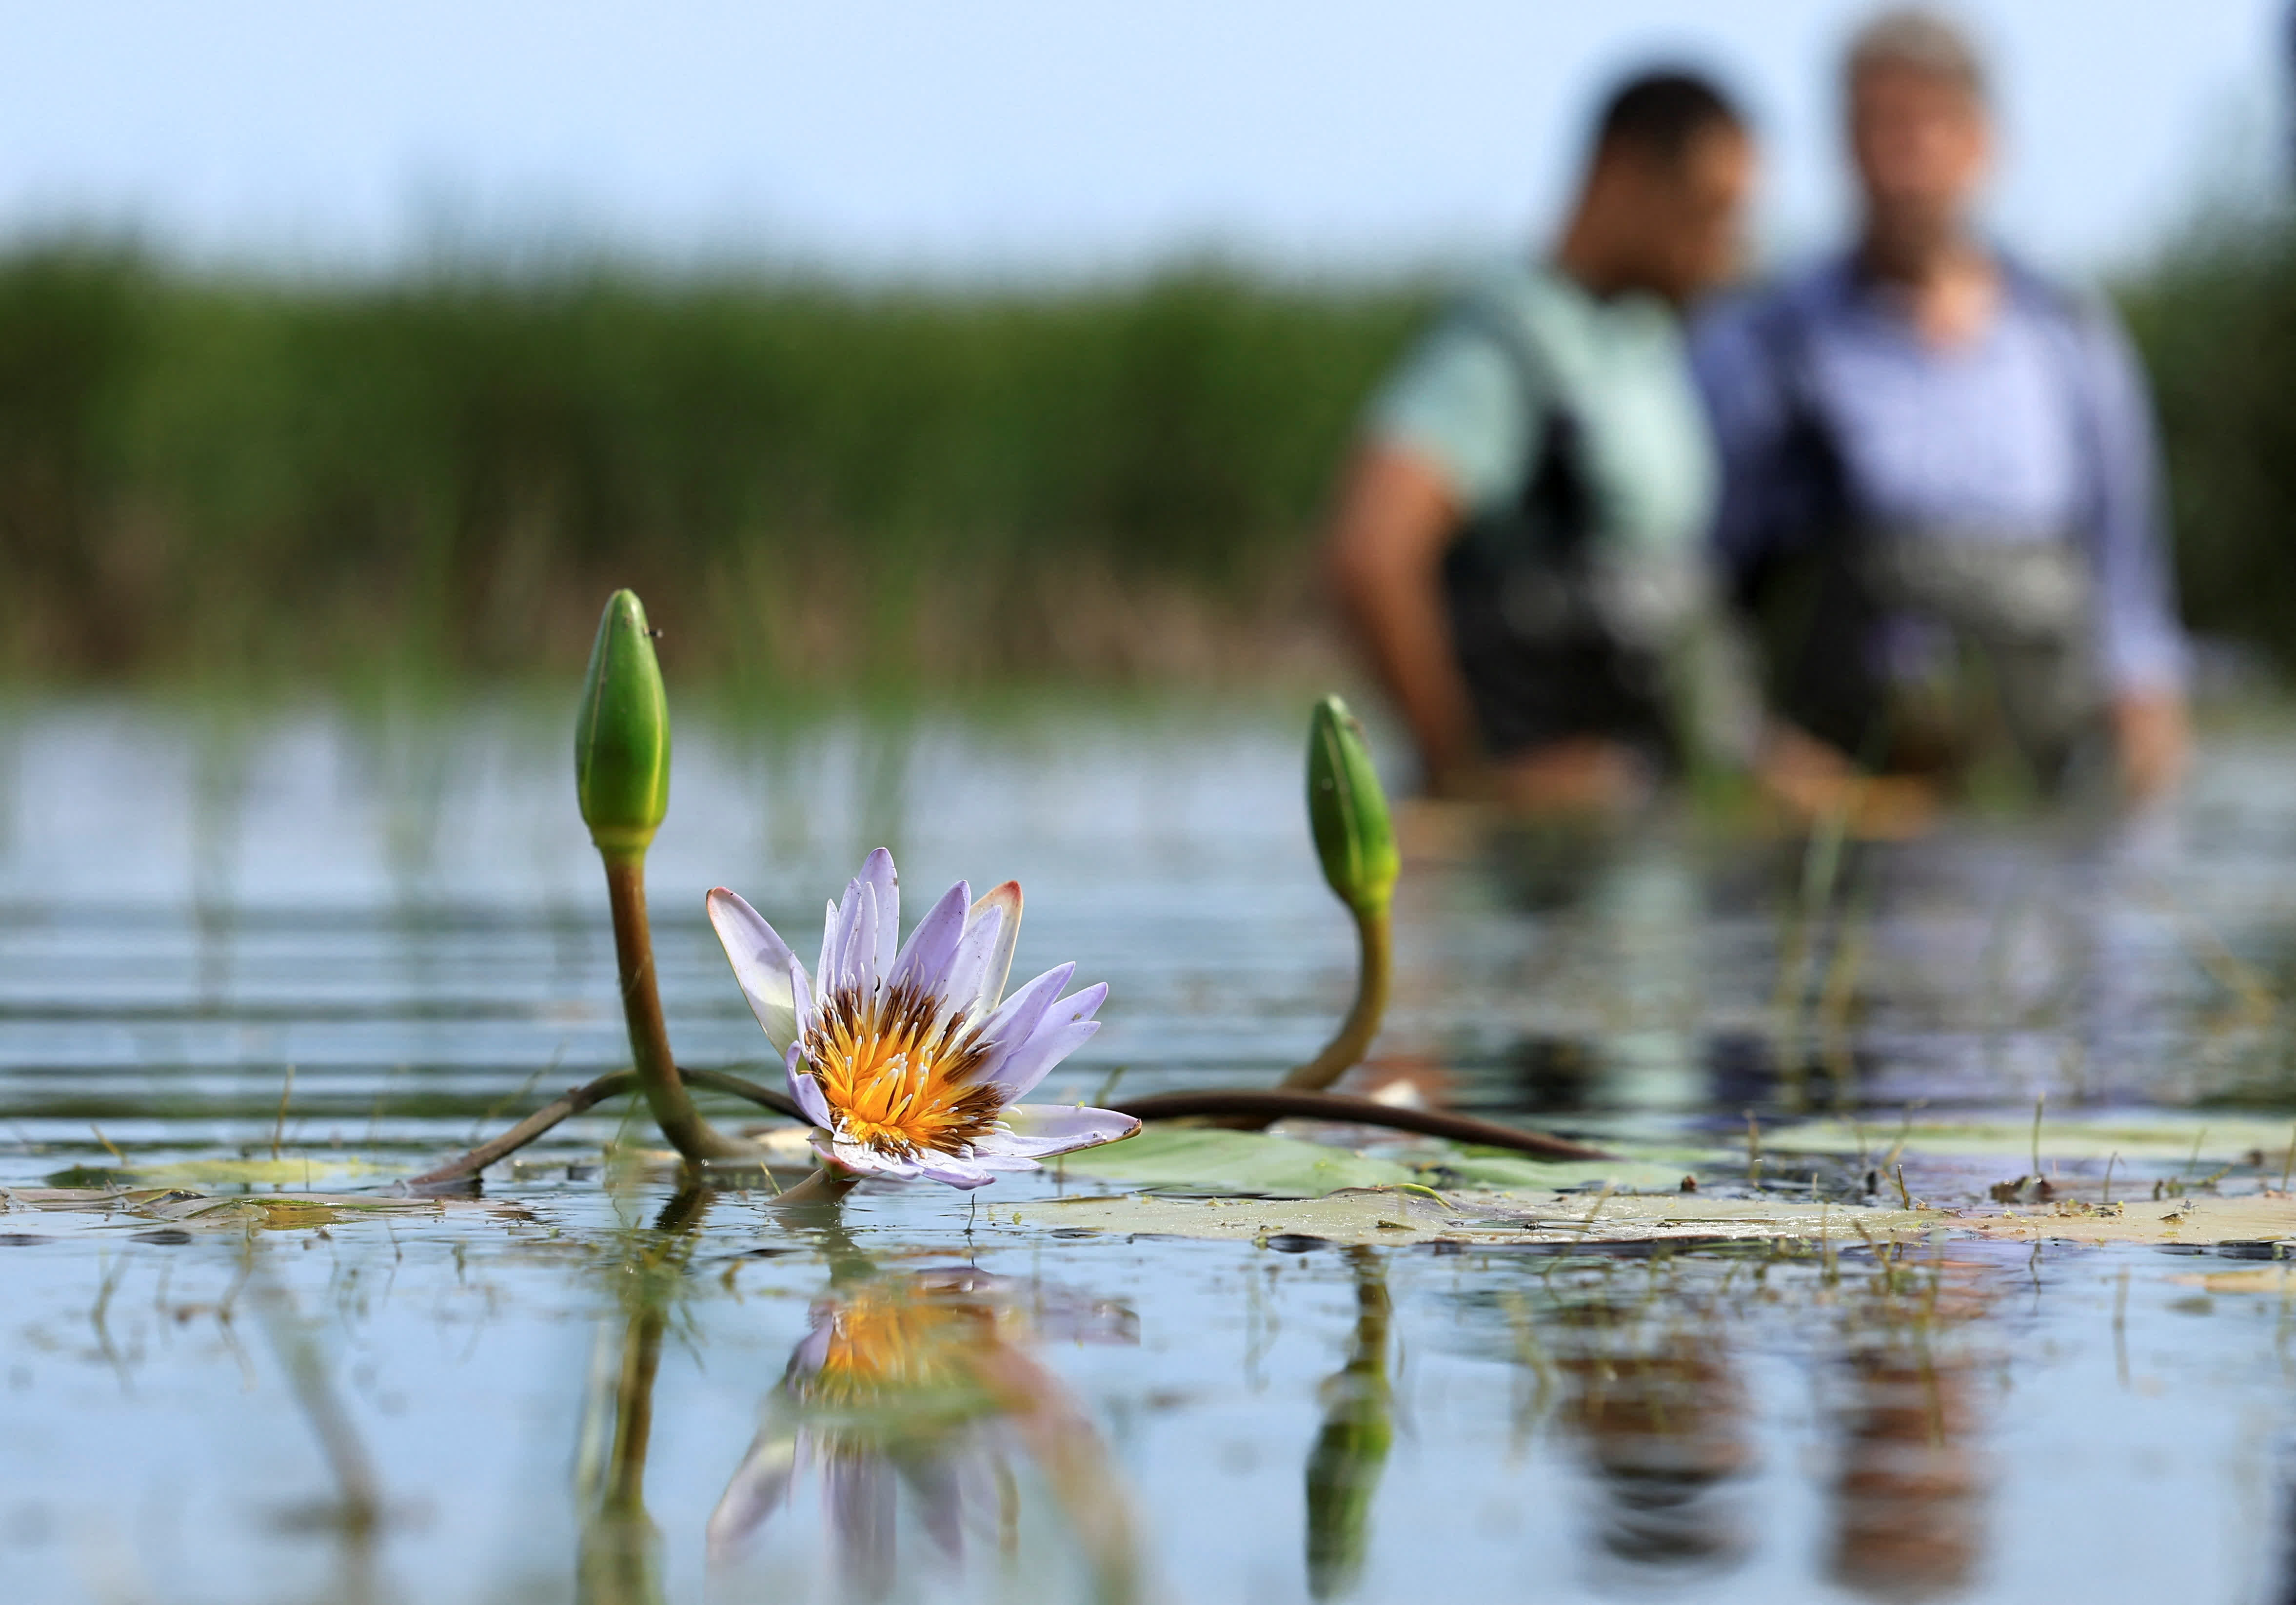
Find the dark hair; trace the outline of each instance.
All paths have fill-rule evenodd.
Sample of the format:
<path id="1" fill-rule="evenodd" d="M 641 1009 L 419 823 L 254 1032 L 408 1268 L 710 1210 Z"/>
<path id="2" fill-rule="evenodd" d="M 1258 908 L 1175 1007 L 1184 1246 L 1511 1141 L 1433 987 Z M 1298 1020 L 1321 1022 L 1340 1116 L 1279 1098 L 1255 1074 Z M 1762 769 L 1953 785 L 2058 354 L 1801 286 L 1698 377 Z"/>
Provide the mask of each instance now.
<path id="1" fill-rule="evenodd" d="M 1605 102 L 1596 125 L 1593 152 L 1597 156 L 1629 150 L 1671 166 L 1680 163 L 1696 137 L 1715 127 L 1741 130 L 1746 124 L 1738 109 L 1710 78 L 1686 70 L 1672 70 L 1644 72 L 1620 84 Z"/>

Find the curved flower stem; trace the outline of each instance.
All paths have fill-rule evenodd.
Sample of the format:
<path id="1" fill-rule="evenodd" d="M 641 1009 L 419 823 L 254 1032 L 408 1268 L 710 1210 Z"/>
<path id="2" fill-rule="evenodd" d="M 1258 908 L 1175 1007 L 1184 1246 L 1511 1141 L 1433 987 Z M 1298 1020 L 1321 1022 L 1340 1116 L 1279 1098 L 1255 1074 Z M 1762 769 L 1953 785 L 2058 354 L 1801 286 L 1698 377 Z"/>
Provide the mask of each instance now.
<path id="1" fill-rule="evenodd" d="M 619 1069 L 570 1091 L 518 1123 L 504 1134 L 404 1183 L 409 1187 L 437 1186 L 464 1180 L 540 1138 L 557 1125 L 598 1103 L 632 1091 L 638 1082 L 636 1070 Z M 676 1071 L 683 1082 L 739 1097 L 795 1120 L 804 1118 L 787 1094 L 725 1071 L 680 1069 Z M 755 1159 L 754 1150 L 743 1149 L 741 1157 Z"/>
<path id="2" fill-rule="evenodd" d="M 659 994 L 644 897 L 643 852 L 602 851 L 610 895 L 619 971 L 631 1049 L 637 1076 L 655 1119 L 667 1139 L 685 1158 L 697 1160 L 754 1157 L 752 1149 L 718 1133 L 695 1110 L 673 1061 Z"/>
<path id="3" fill-rule="evenodd" d="M 1263 1090 L 1207 1089 L 1148 1095 L 1111 1104 L 1113 1110 L 1145 1120 L 1195 1118 L 1231 1128 L 1258 1129 L 1278 1118 L 1311 1118 L 1400 1130 L 1558 1159 L 1607 1159 L 1616 1157 L 1600 1150 L 1541 1133 L 1444 1111 L 1389 1105 L 1372 1099 L 1339 1093 L 1280 1088 Z"/>
<path id="4" fill-rule="evenodd" d="M 803 1181 L 783 1191 L 772 1200 L 771 1207 L 777 1209 L 797 1209 L 805 1210 L 830 1208 L 838 1205 L 857 1183 L 859 1178 L 852 1173 L 836 1166 L 823 1164 Z"/>
<path id="5" fill-rule="evenodd" d="M 475 1176 L 489 1166 L 532 1142 L 566 1119 L 602 1101 L 630 1091 L 637 1080 L 634 1069 L 615 1070 L 584 1085 L 574 1088 L 512 1126 L 508 1132 L 404 1183 L 410 1188 L 442 1185 Z"/>
<path id="6" fill-rule="evenodd" d="M 1359 965 L 1357 992 L 1350 1011 L 1335 1035 L 1313 1060 L 1289 1071 L 1280 1085 L 1286 1089 L 1324 1090 L 1362 1059 L 1380 1028 L 1388 997 L 1392 957 L 1389 911 L 1382 907 L 1374 913 L 1354 911 L 1359 938 Z"/>

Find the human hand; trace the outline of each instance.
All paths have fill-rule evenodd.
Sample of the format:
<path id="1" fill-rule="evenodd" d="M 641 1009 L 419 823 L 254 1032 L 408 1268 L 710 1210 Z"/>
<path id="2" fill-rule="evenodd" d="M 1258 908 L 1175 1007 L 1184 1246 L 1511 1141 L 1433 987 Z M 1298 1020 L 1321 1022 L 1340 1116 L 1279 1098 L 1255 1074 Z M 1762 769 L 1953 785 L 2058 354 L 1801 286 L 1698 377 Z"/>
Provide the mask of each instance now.
<path id="1" fill-rule="evenodd" d="M 2189 725 L 2185 700 L 2176 691 L 2125 693 L 2114 701 L 2110 715 L 2124 793 L 2132 804 L 2144 805 L 2158 800 L 2177 788 L 2187 766 L 2190 746 Z"/>
<path id="2" fill-rule="evenodd" d="M 1495 766 L 1496 799 L 1514 813 L 1529 815 L 1602 814 L 1627 809 L 1647 798 L 1653 786 L 1648 763 L 1620 742 L 1596 737 L 1578 737 L 1546 743 L 1507 758 Z"/>
<path id="3" fill-rule="evenodd" d="M 1808 827 L 1841 818 L 1851 834 L 1862 839 L 1898 840 L 1922 834 L 1933 825 L 1940 801 L 1934 785 L 1915 777 L 1864 774 L 1839 750 L 1788 725 L 1777 724 L 1766 733 L 1756 765 L 1757 776 L 1766 794 L 1799 825 Z"/>

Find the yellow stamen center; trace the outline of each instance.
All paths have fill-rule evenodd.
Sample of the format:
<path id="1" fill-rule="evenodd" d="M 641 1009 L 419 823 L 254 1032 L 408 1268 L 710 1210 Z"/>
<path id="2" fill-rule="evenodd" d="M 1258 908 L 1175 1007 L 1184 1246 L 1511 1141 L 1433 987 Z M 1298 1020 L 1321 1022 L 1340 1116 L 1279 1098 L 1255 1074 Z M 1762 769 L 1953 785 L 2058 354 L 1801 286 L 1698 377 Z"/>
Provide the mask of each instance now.
<path id="1" fill-rule="evenodd" d="M 938 999 L 909 987 L 866 995 L 843 991 L 832 996 L 804 1042 L 804 1056 L 844 1139 L 902 1159 L 924 1151 L 959 1155 L 995 1126 L 1003 1102 L 996 1088 L 972 1082 L 983 1059 L 981 1044 L 962 1013 L 940 1022 Z"/>

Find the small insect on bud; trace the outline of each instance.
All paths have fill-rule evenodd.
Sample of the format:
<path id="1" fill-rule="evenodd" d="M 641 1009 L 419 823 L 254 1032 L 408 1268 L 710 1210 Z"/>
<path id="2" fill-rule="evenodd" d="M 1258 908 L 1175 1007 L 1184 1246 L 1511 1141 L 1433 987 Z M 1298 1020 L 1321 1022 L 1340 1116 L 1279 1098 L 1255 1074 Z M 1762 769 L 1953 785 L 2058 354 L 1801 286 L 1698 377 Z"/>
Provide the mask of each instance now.
<path id="1" fill-rule="evenodd" d="M 642 603 L 633 592 L 623 588 L 608 600 L 595 636 L 576 732 L 576 777 L 581 814 L 599 850 L 611 855 L 639 855 L 649 845 L 667 811 L 669 766 L 669 722 L 660 667 Z"/>
<path id="2" fill-rule="evenodd" d="M 1318 703 L 1312 717 L 1308 760 L 1308 802 L 1313 837 L 1326 880 L 1339 897 L 1361 917 L 1385 914 L 1400 867 L 1388 806 L 1362 727 L 1338 696 L 1330 696 Z"/>

